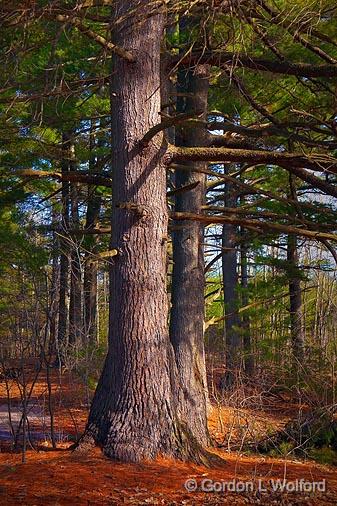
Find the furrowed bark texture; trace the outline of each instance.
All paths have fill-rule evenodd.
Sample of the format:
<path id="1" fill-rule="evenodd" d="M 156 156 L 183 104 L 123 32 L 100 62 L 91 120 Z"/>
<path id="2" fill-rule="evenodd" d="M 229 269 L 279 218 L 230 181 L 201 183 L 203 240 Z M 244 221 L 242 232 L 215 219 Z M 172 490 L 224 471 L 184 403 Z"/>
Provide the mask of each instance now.
<path id="1" fill-rule="evenodd" d="M 204 340 L 204 256 L 203 248 L 204 228 L 202 223 L 187 220 L 179 223 L 179 227 L 173 232 L 173 262 L 170 331 L 170 337 L 174 348 L 177 365 L 183 388 L 187 409 L 186 416 L 194 434 L 203 445 L 209 444 L 209 436 L 207 426 L 207 412 L 208 396 L 205 361 Z M 209 68 L 205 64 L 189 71 L 184 70 L 180 72 L 179 79 L 178 92 L 187 94 L 187 98 L 183 97 L 178 98 L 177 110 L 181 113 L 203 111 L 203 118 L 206 122 L 207 113 Z M 205 174 L 194 172 L 177 170 L 175 180 L 177 189 L 197 182 L 196 188 L 175 195 L 175 210 L 179 212 L 189 212 L 200 213 L 204 203 L 205 193 Z M 192 146 L 205 144 L 206 136 L 203 129 L 183 127 L 177 129 L 176 144 L 182 146 Z M 208 168 L 204 162 L 195 162 L 191 164 Z"/>
<path id="2" fill-rule="evenodd" d="M 134 63 L 115 58 L 112 87 L 116 94 L 112 127 L 114 182 L 114 196 L 112 218 L 112 248 L 119 250 L 111 269 L 110 284 L 110 320 L 109 351 L 93 402 L 84 440 L 92 438 L 102 445 L 104 453 L 111 458 L 127 461 L 138 461 L 163 454 L 180 458 L 192 458 L 197 452 L 197 444 L 184 423 L 179 421 L 181 409 L 180 389 L 172 345 L 169 340 L 167 324 L 168 309 L 166 287 L 166 239 L 167 233 L 166 174 L 163 158 L 165 148 L 162 135 L 158 135 L 144 148 L 139 142 L 147 131 L 158 122 L 160 107 L 160 46 L 164 23 L 163 16 L 159 14 L 139 21 L 135 16 L 119 26 L 119 32 L 114 34 L 114 42 L 134 54 L 136 58 Z M 143 2 L 117 0 L 115 17 L 122 16 Z"/>

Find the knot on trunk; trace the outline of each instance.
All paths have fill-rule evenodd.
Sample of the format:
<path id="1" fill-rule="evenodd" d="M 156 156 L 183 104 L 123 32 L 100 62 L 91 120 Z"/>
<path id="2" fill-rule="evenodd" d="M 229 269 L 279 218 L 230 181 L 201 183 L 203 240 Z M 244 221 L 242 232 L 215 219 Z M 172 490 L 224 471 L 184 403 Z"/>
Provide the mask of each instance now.
<path id="1" fill-rule="evenodd" d="M 115 204 L 117 205 L 115 206 L 120 209 L 125 209 L 133 212 L 134 216 L 138 223 L 136 224 L 145 224 L 149 225 L 150 224 L 153 213 L 150 206 L 141 204 L 138 204 L 130 202 L 123 202 Z"/>

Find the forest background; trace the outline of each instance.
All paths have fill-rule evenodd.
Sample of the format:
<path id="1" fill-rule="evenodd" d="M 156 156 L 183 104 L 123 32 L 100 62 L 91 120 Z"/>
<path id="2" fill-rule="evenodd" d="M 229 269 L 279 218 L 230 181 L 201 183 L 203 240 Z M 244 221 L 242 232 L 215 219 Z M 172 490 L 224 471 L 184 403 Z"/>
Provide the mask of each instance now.
<path id="1" fill-rule="evenodd" d="M 195 398 L 209 388 L 201 403 L 250 407 L 271 395 L 297 402 L 299 409 L 328 417 L 330 424 L 335 408 L 336 384 L 336 195 L 337 150 L 336 95 L 337 60 L 336 7 L 331 1 L 198 1 L 146 2 L 130 2 L 118 19 L 114 14 L 114 1 L 2 2 L 0 129 L 0 254 L 1 360 L 3 381 L 22 381 L 24 404 L 30 381 L 21 380 L 25 368 L 33 363 L 37 374 L 43 370 L 72 371 L 83 384 L 88 405 L 98 383 L 108 346 L 109 316 L 115 310 L 108 280 L 121 252 L 110 238 L 117 179 L 124 176 L 113 167 L 117 132 L 125 127 L 117 121 L 116 60 L 130 62 L 133 54 L 110 38 L 119 25 L 146 32 L 147 20 L 165 11 L 165 33 L 161 43 L 161 109 L 156 112 L 156 121 L 140 139 L 145 150 L 159 133 L 172 148 L 165 178 L 169 227 L 165 242 L 167 291 L 170 304 L 170 334 L 183 384 Z M 335 461 L 334 434 L 325 430 L 323 444 L 304 446 L 304 452 L 328 462 Z M 123 201 L 116 206 L 142 221 L 155 197 L 150 195 L 144 209 Z M 276 443 L 277 453 L 294 451 L 295 442 Z M 155 246 L 148 242 L 132 254 L 140 258 Z M 133 128 L 130 122 L 122 136 L 127 139 Z M 191 368 L 196 367 L 198 374 L 190 380 Z M 20 429 L 26 424 L 24 411 Z"/>

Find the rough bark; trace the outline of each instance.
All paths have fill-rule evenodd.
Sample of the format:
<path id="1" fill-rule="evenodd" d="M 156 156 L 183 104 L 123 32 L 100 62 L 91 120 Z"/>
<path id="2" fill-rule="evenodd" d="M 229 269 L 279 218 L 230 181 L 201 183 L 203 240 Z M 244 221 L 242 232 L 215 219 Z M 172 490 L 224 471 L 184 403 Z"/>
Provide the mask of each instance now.
<path id="1" fill-rule="evenodd" d="M 112 119 L 112 141 L 114 174 L 111 247 L 119 252 L 111 268 L 110 277 L 110 301 L 109 350 L 91 408 L 85 436 L 81 442 L 93 439 L 102 445 L 104 453 L 111 458 L 133 461 L 156 457 L 161 454 L 183 458 L 194 458 L 198 452 L 197 443 L 183 420 L 184 408 L 174 356 L 167 329 L 166 254 L 167 226 L 166 189 L 166 172 L 163 162 L 165 147 L 162 134 L 158 134 L 144 149 L 140 141 L 149 129 L 157 123 L 160 110 L 160 47 L 164 24 L 163 14 L 148 16 L 141 20 L 134 13 L 131 26 L 126 18 L 116 29 L 113 42 L 136 56 L 134 64 L 115 57 L 112 84 L 115 95 Z M 115 17 L 125 16 L 140 3 L 134 0 L 116 0 L 115 5 Z"/>
<path id="2" fill-rule="evenodd" d="M 207 423 L 207 413 L 208 395 L 206 373 L 204 343 L 204 243 L 204 224 L 186 220 L 181 223 L 173 233 L 173 263 L 171 299 L 170 338 L 174 348 L 177 365 L 181 380 L 188 409 L 189 425 L 202 444 L 209 444 L 209 438 Z M 208 66 L 202 65 L 192 70 L 179 73 L 178 92 L 186 97 L 179 96 L 177 110 L 181 113 L 192 113 L 196 111 L 203 111 L 203 120 L 207 119 L 208 82 L 209 72 Z M 205 200 L 205 174 L 198 172 L 177 170 L 175 176 L 176 188 L 197 184 L 191 190 L 175 194 L 175 211 L 180 212 L 189 212 L 200 213 Z M 205 145 L 206 132 L 201 129 L 183 127 L 176 130 L 176 144 L 182 146 Z M 203 162 L 195 162 L 195 164 L 207 168 L 207 164 Z"/>

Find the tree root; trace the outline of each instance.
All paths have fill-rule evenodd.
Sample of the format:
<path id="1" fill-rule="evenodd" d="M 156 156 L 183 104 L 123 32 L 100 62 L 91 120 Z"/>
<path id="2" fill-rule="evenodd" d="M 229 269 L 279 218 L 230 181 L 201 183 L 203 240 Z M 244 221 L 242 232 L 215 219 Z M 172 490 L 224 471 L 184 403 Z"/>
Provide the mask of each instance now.
<path id="1" fill-rule="evenodd" d="M 216 454 L 201 445 L 184 425 L 185 424 L 176 424 L 174 437 L 175 443 L 172 450 L 162 451 L 158 450 L 158 454 L 152 457 L 154 459 L 160 456 L 173 458 L 180 461 L 189 462 L 210 468 L 215 467 L 224 467 L 226 461 Z M 107 439 L 103 444 L 97 441 L 94 434 L 87 428 L 84 433 L 77 442 L 70 447 L 70 450 L 80 455 L 85 455 L 91 453 L 95 447 L 100 447 L 105 455 L 110 459 L 112 453 Z M 139 462 L 135 457 L 134 451 L 129 454 L 125 451 L 122 461 Z M 148 460 L 144 458 L 139 460 Z"/>
<path id="2" fill-rule="evenodd" d="M 177 460 L 181 460 L 194 463 L 198 465 L 202 465 L 206 467 L 223 467 L 226 463 L 226 461 L 203 446 L 198 442 L 189 429 L 183 423 L 177 423 L 175 430 L 175 435 L 177 444 L 176 447 L 176 451 L 174 456 Z"/>
<path id="3" fill-rule="evenodd" d="M 71 451 L 77 454 L 88 454 L 98 445 L 94 436 L 90 431 L 86 429 L 82 436 L 69 448 Z"/>

